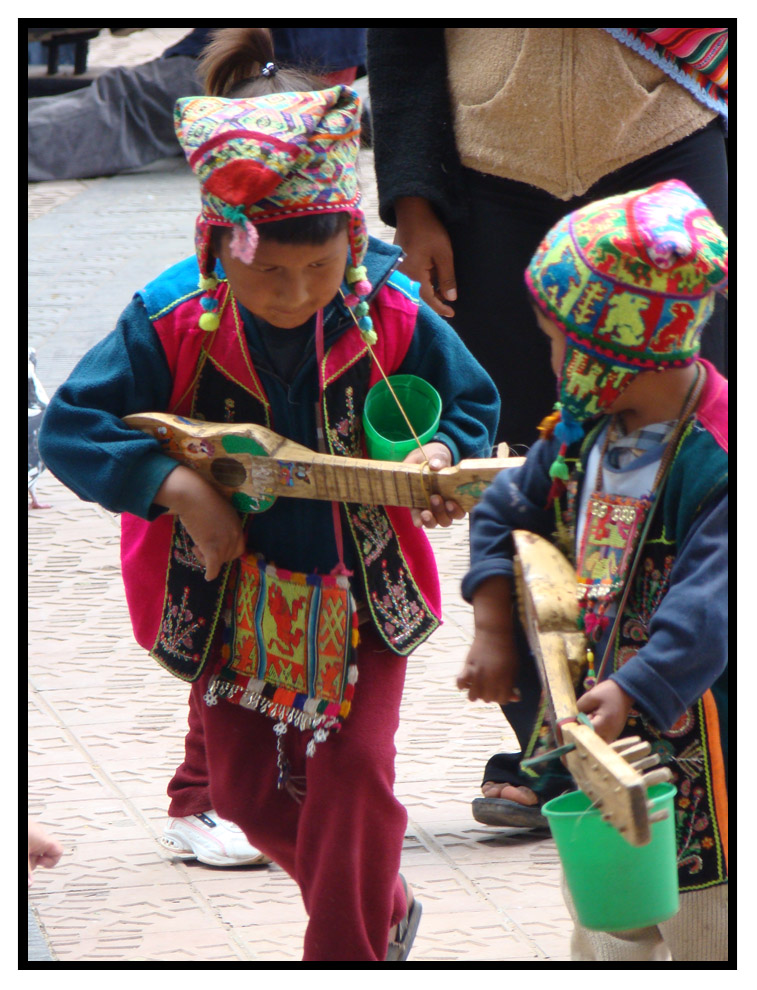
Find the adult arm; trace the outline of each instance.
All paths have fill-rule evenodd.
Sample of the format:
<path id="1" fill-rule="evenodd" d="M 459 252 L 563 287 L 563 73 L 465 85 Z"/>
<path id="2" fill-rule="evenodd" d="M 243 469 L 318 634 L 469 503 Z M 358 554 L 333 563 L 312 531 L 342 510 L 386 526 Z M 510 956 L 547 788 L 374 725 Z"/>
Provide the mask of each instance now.
<path id="1" fill-rule="evenodd" d="M 453 121 L 448 92 L 444 32 L 443 28 L 371 28 L 367 35 L 368 74 L 374 145 L 374 158 L 379 197 L 379 214 L 387 225 L 396 226 L 394 203 L 400 197 L 421 197 L 433 205 L 444 222 L 459 218 L 461 210 L 457 177 L 460 167 L 455 145 Z"/>
<path id="2" fill-rule="evenodd" d="M 381 218 L 396 229 L 395 242 L 401 246 L 405 255 L 399 269 L 420 284 L 420 296 L 438 314 L 449 318 L 455 315 L 449 304 L 457 299 L 453 253 L 447 225 L 464 214 L 459 180 L 460 166 L 455 144 L 452 114 L 448 93 L 444 30 L 426 29 L 370 29 L 368 36 L 369 81 L 371 95 L 374 155 Z"/>

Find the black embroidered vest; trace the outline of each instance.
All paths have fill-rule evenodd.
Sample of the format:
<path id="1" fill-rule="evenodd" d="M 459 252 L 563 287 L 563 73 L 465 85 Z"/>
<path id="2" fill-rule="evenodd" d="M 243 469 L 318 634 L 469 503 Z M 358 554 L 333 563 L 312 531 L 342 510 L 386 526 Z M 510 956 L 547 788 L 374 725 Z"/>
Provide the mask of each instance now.
<path id="1" fill-rule="evenodd" d="M 371 616 L 376 629 L 391 651 L 406 656 L 430 635 L 439 624 L 413 578 L 384 507 L 345 503 L 343 508 L 357 552 Z M 236 564 L 226 565 L 217 579 L 207 583 L 202 566 L 191 549 L 191 540 L 177 516 L 174 521 L 171 549 L 160 630 L 150 655 L 182 680 L 196 681 L 212 653 L 222 648 L 218 630 L 224 606 L 225 593 Z M 362 408 L 370 373 L 370 357 L 367 352 L 324 388 L 323 409 L 325 439 L 330 453 L 343 456 L 361 456 Z M 190 416 L 212 422 L 247 422 L 270 426 L 267 404 L 231 379 L 209 359 L 204 365 L 196 383 Z"/>

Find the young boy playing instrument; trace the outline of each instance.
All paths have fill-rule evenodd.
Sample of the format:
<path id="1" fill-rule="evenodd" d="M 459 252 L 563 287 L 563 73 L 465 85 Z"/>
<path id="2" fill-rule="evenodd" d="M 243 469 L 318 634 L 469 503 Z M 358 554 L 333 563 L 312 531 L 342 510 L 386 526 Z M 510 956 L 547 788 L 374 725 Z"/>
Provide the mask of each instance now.
<path id="1" fill-rule="evenodd" d="M 518 698 L 518 680 L 530 674 L 530 663 L 520 670 L 512 614 L 512 529 L 528 529 L 550 539 L 576 564 L 581 622 L 591 649 L 577 705 L 607 742 L 632 734 L 648 739 L 674 778 L 681 908 L 675 918 L 643 931 L 610 934 L 586 931 L 576 920 L 572 954 L 576 960 L 727 959 L 727 418 L 727 382 L 709 363 L 697 360 L 701 330 L 712 310 L 714 293 L 727 291 L 727 239 L 701 200 L 681 181 L 668 181 L 645 190 L 596 202 L 565 217 L 546 236 L 525 272 L 540 327 L 550 340 L 553 370 L 558 379 L 559 415 L 548 418 L 524 465 L 499 475 L 471 516 L 471 566 L 463 582 L 463 596 L 474 604 L 475 638 L 457 682 L 470 698 L 507 704 Z M 510 787 L 505 797 L 529 805 L 554 786 L 557 767 L 534 777 L 534 788 Z M 545 753 L 556 746 L 550 729 L 538 724 L 523 756 Z"/>
<path id="2" fill-rule="evenodd" d="M 238 511 L 194 472 L 164 455 L 159 441 L 122 423 L 129 413 L 160 410 L 216 422 L 260 423 L 305 446 L 348 457 L 362 456 L 361 412 L 366 393 L 381 373 L 412 373 L 431 381 L 443 398 L 442 420 L 434 440 L 408 457 L 434 469 L 490 450 L 500 403 L 490 379 L 443 321 L 418 300 L 415 286 L 394 271 L 400 251 L 366 236 L 355 167 L 359 143 L 359 101 L 354 91 L 339 85 L 316 92 L 284 92 L 254 99 L 188 97 L 176 103 L 177 137 L 201 183 L 202 210 L 196 225 L 196 257 L 178 263 L 137 293 L 111 334 L 86 355 L 50 403 L 41 443 L 47 466 L 79 495 L 122 513 L 122 567 L 135 638 L 166 668 L 192 684 L 191 710 L 202 722 L 212 807 L 297 880 L 309 918 L 303 957 L 307 962 L 406 959 L 421 911 L 398 872 L 407 815 L 393 794 L 394 745 L 407 657 L 439 625 L 439 579 L 422 525 L 447 525 L 462 512 L 456 504 L 435 499 L 422 511 L 282 498 L 264 512 Z"/>

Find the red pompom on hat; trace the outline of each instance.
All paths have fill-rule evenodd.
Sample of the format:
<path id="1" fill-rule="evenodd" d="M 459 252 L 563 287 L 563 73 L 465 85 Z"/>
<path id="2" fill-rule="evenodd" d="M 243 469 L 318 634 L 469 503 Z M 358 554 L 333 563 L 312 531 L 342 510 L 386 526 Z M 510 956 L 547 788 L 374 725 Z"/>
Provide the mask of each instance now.
<path id="1" fill-rule="evenodd" d="M 204 185 L 205 192 L 233 206 L 249 204 L 270 196 L 282 181 L 282 177 L 269 169 L 266 165 L 254 161 L 244 160 L 236 160 L 223 165 L 210 174 Z"/>

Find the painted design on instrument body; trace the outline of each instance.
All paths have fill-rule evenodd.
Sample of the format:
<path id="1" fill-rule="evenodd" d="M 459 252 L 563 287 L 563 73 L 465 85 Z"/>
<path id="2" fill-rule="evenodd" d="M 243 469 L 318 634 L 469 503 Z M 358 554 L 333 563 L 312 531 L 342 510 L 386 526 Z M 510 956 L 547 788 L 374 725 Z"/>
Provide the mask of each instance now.
<path id="1" fill-rule="evenodd" d="M 489 486 L 491 482 L 481 479 L 457 486 L 450 498 L 456 499 L 460 496 L 466 496 L 477 501 L 481 498 L 484 492 Z"/>
<path id="2" fill-rule="evenodd" d="M 310 472 L 306 465 L 300 463 L 289 461 L 277 461 L 279 469 L 278 476 L 278 483 L 290 487 L 294 487 L 296 480 L 301 481 L 307 484 L 311 484 Z"/>
<path id="3" fill-rule="evenodd" d="M 238 461 L 242 471 L 238 485 L 245 484 L 247 473 L 256 495 L 237 491 L 232 496 L 232 504 L 239 510 L 245 512 L 264 512 L 274 504 L 276 497 L 273 493 L 276 480 L 273 465 L 267 461 L 262 463 L 253 459 L 250 466 L 246 468 L 242 460 Z M 222 437 L 223 450 L 230 454 L 250 454 L 253 458 L 260 455 L 267 456 L 267 451 L 252 438 L 230 435 Z"/>
<path id="4" fill-rule="evenodd" d="M 272 505 L 274 500 L 270 500 L 266 502 L 266 500 L 254 497 L 241 492 L 235 492 L 231 498 L 231 502 L 235 509 L 243 513 L 260 513 L 264 511 Z"/>
<path id="5" fill-rule="evenodd" d="M 215 448 L 213 443 L 207 439 L 203 438 L 193 439 L 193 437 L 179 440 L 179 448 L 188 458 L 201 460 L 215 455 Z"/>
<path id="6" fill-rule="evenodd" d="M 347 426 L 359 427 L 360 420 L 349 410 L 338 420 L 339 428 L 326 425 L 325 436 L 334 447 L 327 453 L 319 452 L 278 435 L 262 424 L 242 423 L 231 425 L 190 419 L 172 414 L 150 413 L 129 415 L 124 421 L 156 437 L 168 455 L 195 469 L 222 489 L 241 512 L 266 511 L 277 497 L 317 498 L 377 506 L 426 507 L 432 493 L 456 500 L 466 512 L 471 510 L 500 471 L 523 463 L 521 458 L 470 459 L 432 474 L 424 465 L 377 461 L 357 456 L 340 455 L 337 450 L 350 451 L 358 442 L 342 433 Z"/>

